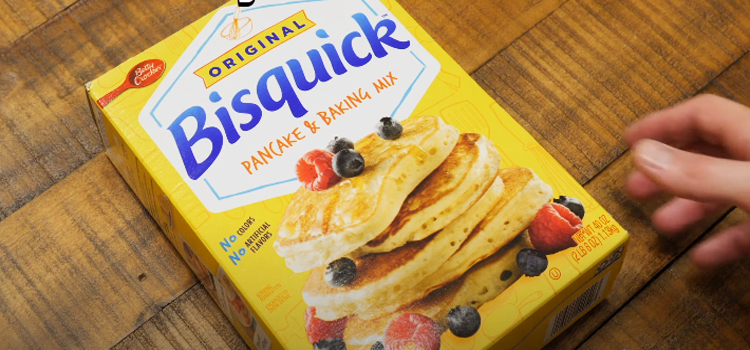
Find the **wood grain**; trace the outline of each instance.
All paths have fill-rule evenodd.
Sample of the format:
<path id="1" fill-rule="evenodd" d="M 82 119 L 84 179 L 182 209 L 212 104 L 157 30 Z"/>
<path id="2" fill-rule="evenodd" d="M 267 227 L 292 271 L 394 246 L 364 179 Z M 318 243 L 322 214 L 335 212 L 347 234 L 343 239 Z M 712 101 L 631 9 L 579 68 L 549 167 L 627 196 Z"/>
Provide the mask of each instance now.
<path id="1" fill-rule="evenodd" d="M 102 154 L 83 96 L 82 84 L 218 6 L 219 2 L 82 0 L 31 33 L 0 50 L 0 186 L 0 232 L 16 234 L 0 236 L 0 277 L 11 282 L 0 286 L 0 337 L 18 347 L 55 348 L 111 346 L 140 324 L 144 325 L 117 345 L 121 348 L 243 348 L 239 339 L 169 245 Z M 736 1 L 569 1 L 552 13 L 562 1 L 477 1 L 477 6 L 445 1 L 403 0 L 403 4 L 466 70 L 472 71 L 504 47 L 508 46 L 473 76 L 582 183 L 589 182 L 586 187 L 633 235 L 630 252 L 615 291 L 608 300 L 551 344 L 550 348 L 573 349 L 605 322 L 710 225 L 708 221 L 677 242 L 660 239 L 647 222 L 655 204 L 644 205 L 628 200 L 620 190 L 621 179 L 632 168 L 619 136 L 623 128 L 642 115 L 695 94 L 749 49 L 750 20 L 744 18 L 750 4 Z M 742 97 L 750 90 L 719 82 L 708 87 Z M 731 71 L 735 80 L 741 80 L 746 70 Z"/>
<path id="2" fill-rule="evenodd" d="M 682 256 L 579 348 L 583 350 L 594 349 L 629 349 L 633 350 L 652 349 L 750 349 L 750 319 L 747 311 L 750 307 L 750 289 L 747 282 L 750 278 L 750 260 L 709 272 L 699 271 L 692 265 L 687 256 Z M 717 227 L 710 232 L 709 237 L 732 226 L 748 220 L 749 216 L 740 210 L 735 210 Z"/>
<path id="3" fill-rule="evenodd" d="M 249 349 L 204 288 L 199 284 L 191 288 L 115 346 L 112 350 L 137 349 L 151 350 L 149 349 Z"/>
<path id="4" fill-rule="evenodd" d="M 738 302 L 748 300 L 744 290 L 750 290 L 746 277 L 729 277 L 726 275 L 747 274 L 748 262 L 706 274 L 695 273 L 687 258 L 684 254 L 670 267 L 654 276 L 651 284 L 636 296 L 586 342 L 584 349 L 605 349 L 611 346 L 627 347 L 631 349 L 657 349 L 680 348 L 679 344 L 688 344 L 695 349 L 726 348 L 747 348 L 750 344 L 750 333 L 746 322 L 738 324 L 738 320 L 746 321 L 746 312 L 736 308 L 728 309 L 711 308 L 712 301 L 736 297 Z M 746 54 L 701 91 L 730 98 L 746 105 L 750 104 L 750 54 Z M 719 231 L 747 219 L 747 215 L 736 210 L 711 233 Z M 640 261 L 648 252 L 631 254 L 627 259 Z M 581 339 L 565 340 L 568 349 Z M 603 317 L 591 316 L 602 321 L 607 312 L 596 310 Z M 570 335 L 569 338 L 579 338 L 585 331 L 576 331 L 577 335 Z M 692 240 L 696 233 L 692 232 L 685 239 Z M 617 283 L 632 283 L 628 279 Z M 652 208 L 660 203 L 649 203 Z M 619 300 L 610 298 L 610 302 Z M 710 336 L 711 332 L 718 335 Z"/>
<path id="5" fill-rule="evenodd" d="M 142 0 L 81 0 L 61 14 L 5 49 L 0 45 L 0 154 L 6 155 L 0 162 L 0 219 L 4 218 L 102 151 L 84 94 L 83 84 L 154 44 L 222 4 L 224 0 L 192 2 L 185 0 L 152 1 Z M 426 24 L 431 35 L 453 53 L 456 60 L 469 70 L 486 60 L 553 10 L 563 0 L 525 1 L 506 0 L 500 1 L 486 0 L 476 1 L 476 9 L 481 9 L 484 15 L 474 21 L 479 12 L 472 12 L 470 17 L 446 16 L 444 11 L 466 7 L 466 3 L 447 1 L 409 0 L 404 3 L 418 14 L 421 22 Z M 497 39 L 493 33 L 503 32 L 509 22 L 513 30 Z M 0 7 L 0 14 L 12 15 L 12 10 L 3 12 Z M 487 33 L 478 41 L 479 33 Z"/>
<path id="6" fill-rule="evenodd" d="M 621 135 L 627 126 L 648 112 L 666 107 L 693 95 L 750 49 L 750 20 L 745 14 L 750 12 L 750 3 L 734 1 L 684 0 L 656 1 L 642 0 L 602 1 L 590 0 L 569 1 L 475 72 L 472 76 L 564 165 L 579 182 L 586 183 L 626 150 Z"/>
<path id="7" fill-rule="evenodd" d="M 33 0 L 29 1 L 8 0 L 0 2 L 0 49 L 7 47 L 18 39 L 40 26 L 53 17 L 74 3 L 79 0 Z"/>
<path id="8" fill-rule="evenodd" d="M 0 49 L 0 149 L 4 156 L 0 162 L 0 219 L 5 217 L 101 152 L 102 148 L 90 115 L 83 86 L 87 82 L 198 18 L 223 2 L 219 0 L 194 2 L 175 0 L 154 2 L 142 0 L 120 1 L 82 1 L 6 49 Z"/>
<path id="9" fill-rule="evenodd" d="M 179 255 L 137 200 L 106 157 L 100 155 L 0 223 L 0 318 L 0 337 L 3 348 L 65 349 L 80 348 L 92 349 L 108 347 L 117 342 L 197 282 Z"/>
<path id="10" fill-rule="evenodd" d="M 436 41 L 469 73 L 473 72 L 507 46 L 568 0 L 520 0 L 512 1 L 502 0 L 446 1 L 400 0 L 399 2 Z"/>

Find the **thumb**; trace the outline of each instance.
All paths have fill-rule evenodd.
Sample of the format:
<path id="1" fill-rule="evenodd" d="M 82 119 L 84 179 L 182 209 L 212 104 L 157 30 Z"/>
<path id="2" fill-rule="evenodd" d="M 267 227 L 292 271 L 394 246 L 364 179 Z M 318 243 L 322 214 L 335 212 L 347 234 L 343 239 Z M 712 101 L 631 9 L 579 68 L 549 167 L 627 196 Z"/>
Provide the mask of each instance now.
<path id="1" fill-rule="evenodd" d="M 709 202 L 738 205 L 745 210 L 750 202 L 750 163 L 746 162 L 717 158 L 695 153 L 686 152 L 652 140 L 642 140 L 634 146 L 634 158 L 635 166 L 647 177 L 662 190 L 678 197 L 704 202 Z"/>

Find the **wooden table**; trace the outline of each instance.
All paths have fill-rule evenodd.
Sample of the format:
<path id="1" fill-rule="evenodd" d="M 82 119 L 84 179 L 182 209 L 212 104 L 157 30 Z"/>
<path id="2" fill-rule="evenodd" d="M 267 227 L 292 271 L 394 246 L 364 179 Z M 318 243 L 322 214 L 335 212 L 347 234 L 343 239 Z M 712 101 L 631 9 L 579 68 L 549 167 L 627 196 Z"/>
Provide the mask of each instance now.
<path id="1" fill-rule="evenodd" d="M 587 189 L 632 235 L 629 255 L 611 297 L 549 345 L 549 349 L 675 349 L 750 348 L 750 263 L 742 263 L 712 272 L 695 272 L 684 252 L 713 233 L 748 217 L 736 209 L 703 223 L 678 240 L 662 239 L 649 224 L 649 215 L 659 203 L 639 203 L 627 198 L 621 187 L 625 175 L 634 168 L 621 131 L 648 112 L 668 106 L 699 93 L 715 93 L 750 105 L 750 1 L 736 0 L 400 0 L 403 5 L 447 51 Z M 88 109 L 82 85 L 219 6 L 224 0 L 10 0 L 0 1 L 0 307 L 0 348 L 39 348 L 240 349 L 246 347 L 106 158 Z"/>

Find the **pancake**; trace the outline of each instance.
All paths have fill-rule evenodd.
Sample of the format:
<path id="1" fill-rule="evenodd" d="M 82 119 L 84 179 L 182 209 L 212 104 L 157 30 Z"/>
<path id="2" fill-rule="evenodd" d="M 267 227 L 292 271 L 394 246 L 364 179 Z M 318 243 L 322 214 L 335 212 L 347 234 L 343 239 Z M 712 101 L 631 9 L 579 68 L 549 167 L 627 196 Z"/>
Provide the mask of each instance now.
<path id="1" fill-rule="evenodd" d="M 494 254 L 473 267 L 458 279 L 442 288 L 434 291 L 424 298 L 401 308 L 397 311 L 372 320 L 367 320 L 357 316 L 353 316 L 348 319 L 343 339 L 348 349 L 360 347 L 368 349 L 377 341 L 384 342 L 384 332 L 392 319 L 403 313 L 418 313 L 433 319 L 440 327 L 442 332 L 447 331 L 447 314 L 454 308 L 458 306 L 471 306 L 477 309 L 498 296 L 522 276 L 522 272 L 515 261 L 517 253 L 522 249 L 531 247 L 527 234 L 523 234 L 517 237 L 507 245 Z"/>
<path id="2" fill-rule="evenodd" d="M 384 231 L 397 215 L 406 197 L 434 170 L 445 160 L 456 144 L 459 136 L 457 129 L 444 123 L 438 116 L 424 116 L 409 119 L 403 122 L 404 131 L 399 139 L 390 141 L 382 139 L 374 133 L 367 136 L 355 144 L 355 148 L 365 159 L 365 168 L 363 174 L 350 179 L 344 179 L 329 189 L 315 192 L 301 188 L 297 191 L 282 217 L 274 246 L 277 253 L 284 258 L 288 267 L 293 271 L 299 273 L 327 264 L 359 248 Z"/>
<path id="3" fill-rule="evenodd" d="M 499 170 L 498 174 L 503 181 L 505 189 L 502 196 L 494 204 L 488 214 L 473 229 L 469 236 L 458 250 L 451 256 L 436 270 L 409 289 L 403 289 L 399 292 L 392 291 L 393 297 L 378 303 L 376 307 L 358 313 L 360 318 L 367 319 L 373 319 L 385 314 L 393 312 L 404 305 L 421 299 L 431 292 L 458 278 L 474 265 L 495 253 L 524 231 L 532 221 L 541 207 L 552 199 L 553 191 L 551 187 L 539 179 L 533 171 L 527 168 L 511 168 Z"/>
<path id="4" fill-rule="evenodd" d="M 493 143 L 480 134 L 460 134 L 459 141 L 445 161 L 422 182 L 406 199 L 397 216 L 386 230 L 377 237 L 353 253 L 352 256 L 361 256 L 366 254 L 387 252 L 404 245 L 408 242 L 421 240 L 443 228 L 475 204 L 495 179 L 501 160 L 500 155 L 495 148 Z"/>
<path id="5" fill-rule="evenodd" d="M 475 205 L 464 214 L 440 231 L 423 240 L 409 243 L 388 253 L 372 254 L 353 259 L 358 268 L 355 280 L 349 285 L 337 288 L 329 286 L 324 280 L 325 267 L 316 268 L 310 274 L 302 290 L 303 298 L 308 305 L 316 307 L 317 317 L 323 320 L 335 320 L 345 316 L 367 312 L 374 305 L 395 303 L 390 299 L 400 291 L 410 289 L 424 278 L 440 267 L 461 245 L 475 227 L 487 214 L 503 192 L 504 186 L 502 180 L 498 177 Z"/>

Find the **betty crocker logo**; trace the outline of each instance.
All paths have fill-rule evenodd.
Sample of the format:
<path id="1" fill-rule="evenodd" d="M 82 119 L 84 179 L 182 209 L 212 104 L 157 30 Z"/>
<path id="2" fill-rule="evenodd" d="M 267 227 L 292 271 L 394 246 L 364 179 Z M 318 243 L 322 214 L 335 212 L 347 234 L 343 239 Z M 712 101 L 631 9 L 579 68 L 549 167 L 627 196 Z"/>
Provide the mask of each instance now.
<path id="1" fill-rule="evenodd" d="M 152 59 L 141 62 L 135 65 L 130 71 L 124 82 L 118 87 L 98 100 L 97 104 L 103 108 L 124 92 L 132 88 L 139 88 L 151 85 L 157 81 L 163 75 L 166 65 L 164 61 L 156 59 Z"/>

